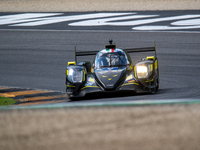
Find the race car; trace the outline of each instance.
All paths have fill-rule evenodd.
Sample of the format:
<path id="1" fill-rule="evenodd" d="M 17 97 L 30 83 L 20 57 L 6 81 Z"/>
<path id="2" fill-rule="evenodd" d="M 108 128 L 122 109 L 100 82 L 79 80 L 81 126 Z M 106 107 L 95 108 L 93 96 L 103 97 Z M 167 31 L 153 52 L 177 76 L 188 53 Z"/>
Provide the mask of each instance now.
<path id="1" fill-rule="evenodd" d="M 151 93 L 156 93 L 159 87 L 159 76 L 158 59 L 156 55 L 156 45 L 154 42 L 154 47 L 136 48 L 122 49 L 116 47 L 112 40 L 109 40 L 109 44 L 105 46 L 104 50 L 96 51 L 86 51 L 76 52 L 76 46 L 75 49 L 75 62 L 68 62 L 66 69 L 66 92 L 70 99 L 74 98 L 83 97 L 87 94 L 94 93 L 102 93 L 125 91 L 136 93 L 146 92 Z M 151 52 L 151 51 L 155 52 L 153 56 L 147 56 L 144 58 L 142 58 L 134 65 L 129 53 L 147 52 Z M 88 61 L 82 62 L 77 62 L 77 56 L 86 56 L 88 55 L 96 55 L 92 64 Z"/>

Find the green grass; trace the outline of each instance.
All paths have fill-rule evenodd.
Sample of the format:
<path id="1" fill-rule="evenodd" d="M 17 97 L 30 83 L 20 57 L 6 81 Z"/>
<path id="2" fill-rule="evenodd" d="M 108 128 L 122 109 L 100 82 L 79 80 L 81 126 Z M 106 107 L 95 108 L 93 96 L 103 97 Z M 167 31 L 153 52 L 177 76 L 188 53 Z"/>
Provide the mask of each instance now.
<path id="1" fill-rule="evenodd" d="M 11 105 L 16 103 L 16 100 L 9 98 L 4 97 L 0 97 L 0 106 L 7 105 Z"/>

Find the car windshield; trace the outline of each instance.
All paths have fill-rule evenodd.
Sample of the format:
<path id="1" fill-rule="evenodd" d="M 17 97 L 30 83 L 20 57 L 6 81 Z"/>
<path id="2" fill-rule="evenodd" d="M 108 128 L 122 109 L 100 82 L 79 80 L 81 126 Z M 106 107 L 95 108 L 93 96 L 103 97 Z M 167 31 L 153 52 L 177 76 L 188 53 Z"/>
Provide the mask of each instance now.
<path id="1" fill-rule="evenodd" d="M 95 66 L 96 68 L 109 67 L 124 66 L 128 64 L 128 63 L 125 53 L 121 52 L 123 51 L 117 51 L 119 52 L 105 53 L 100 53 L 97 57 L 95 62 Z"/>

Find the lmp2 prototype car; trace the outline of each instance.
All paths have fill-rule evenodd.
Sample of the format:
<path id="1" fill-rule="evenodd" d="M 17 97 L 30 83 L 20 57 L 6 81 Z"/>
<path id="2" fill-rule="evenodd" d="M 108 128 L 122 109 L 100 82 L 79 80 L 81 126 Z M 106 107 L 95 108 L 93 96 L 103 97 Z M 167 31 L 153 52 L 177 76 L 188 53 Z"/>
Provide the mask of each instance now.
<path id="1" fill-rule="evenodd" d="M 79 97 L 83 97 L 87 94 L 91 93 L 106 92 L 113 92 L 126 91 L 134 93 L 146 92 L 151 93 L 156 93 L 159 87 L 159 75 L 158 60 L 156 54 L 156 44 L 152 47 L 139 48 L 123 49 L 117 48 L 116 45 L 112 44 L 112 40 L 109 40 L 110 44 L 105 46 L 105 49 L 98 51 L 85 51 L 77 52 L 75 47 L 75 62 L 68 62 L 66 70 L 66 91 L 68 95 L 71 99 Z M 147 56 L 138 61 L 136 64 L 134 64 L 129 54 L 134 52 L 148 52 L 150 51 L 154 51 L 154 56 Z M 85 56 L 87 55 L 96 55 L 93 64 L 87 61 L 83 62 L 77 62 L 77 56 Z"/>

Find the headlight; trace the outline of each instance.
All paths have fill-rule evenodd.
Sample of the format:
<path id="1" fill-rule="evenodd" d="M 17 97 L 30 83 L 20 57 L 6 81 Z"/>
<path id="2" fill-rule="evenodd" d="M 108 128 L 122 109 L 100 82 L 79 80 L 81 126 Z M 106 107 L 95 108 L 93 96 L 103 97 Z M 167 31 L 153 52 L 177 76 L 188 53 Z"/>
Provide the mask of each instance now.
<path id="1" fill-rule="evenodd" d="M 147 78 L 152 74 L 153 68 L 153 64 L 149 63 L 139 62 L 141 63 L 136 64 L 135 69 L 135 77 L 138 78 Z"/>
<path id="2" fill-rule="evenodd" d="M 69 68 L 68 73 L 68 80 L 73 83 L 81 83 L 83 80 L 83 70 L 80 68 Z"/>
<path id="3" fill-rule="evenodd" d="M 140 78 L 146 78 L 148 74 L 148 70 L 147 66 L 140 65 L 136 67 L 137 77 Z"/>

